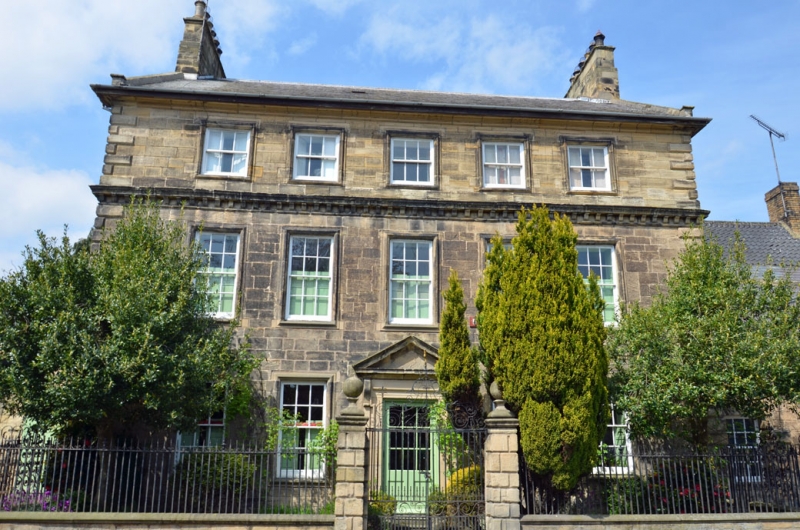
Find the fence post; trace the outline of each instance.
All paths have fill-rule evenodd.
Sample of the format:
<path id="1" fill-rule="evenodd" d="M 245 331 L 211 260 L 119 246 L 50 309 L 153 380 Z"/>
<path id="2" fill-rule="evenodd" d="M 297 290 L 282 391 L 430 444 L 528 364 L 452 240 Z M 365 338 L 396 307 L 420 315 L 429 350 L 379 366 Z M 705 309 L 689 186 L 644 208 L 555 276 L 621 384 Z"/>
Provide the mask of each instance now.
<path id="1" fill-rule="evenodd" d="M 491 385 L 490 392 L 494 399 L 495 409 L 489 413 L 486 422 L 488 434 L 485 446 L 485 484 L 486 530 L 520 530 L 520 479 L 518 445 L 518 435 L 519 421 L 506 407 L 496 382 Z"/>
<path id="2" fill-rule="evenodd" d="M 363 382 L 355 375 L 344 380 L 343 391 L 350 403 L 336 418 L 339 428 L 335 490 L 335 530 L 365 530 L 367 510 L 366 471 L 366 426 L 368 417 L 363 407 L 356 404 L 363 389 Z"/>

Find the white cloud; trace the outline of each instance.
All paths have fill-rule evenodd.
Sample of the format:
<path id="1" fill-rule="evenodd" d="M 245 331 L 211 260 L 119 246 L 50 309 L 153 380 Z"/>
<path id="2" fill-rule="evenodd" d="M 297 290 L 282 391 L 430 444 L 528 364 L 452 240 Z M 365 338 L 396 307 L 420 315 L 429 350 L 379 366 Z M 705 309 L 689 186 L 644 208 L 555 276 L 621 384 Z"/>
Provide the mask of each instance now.
<path id="1" fill-rule="evenodd" d="M 590 10 L 594 5 L 596 0 L 577 0 L 577 8 L 580 13 L 584 13 Z"/>
<path id="2" fill-rule="evenodd" d="M 218 2 L 212 1 L 207 5 L 213 20 L 223 52 L 222 58 L 227 74 L 233 77 L 232 72 L 244 68 L 252 59 L 251 52 L 262 45 L 266 36 L 275 29 L 288 13 L 290 3 L 283 3 L 278 0 L 225 0 Z M 276 57 L 276 52 L 270 49 L 266 51 L 259 49 L 260 59 L 274 61 Z"/>
<path id="3" fill-rule="evenodd" d="M 342 14 L 351 7 L 364 1 L 362 0 L 307 0 L 314 6 L 330 15 L 340 15 Z"/>
<path id="4" fill-rule="evenodd" d="M 313 33 L 306 38 L 293 42 L 287 52 L 290 55 L 297 56 L 303 54 L 310 49 L 315 45 L 317 41 L 317 37 L 316 33 Z"/>
<path id="5" fill-rule="evenodd" d="M 443 67 L 422 83 L 425 89 L 474 92 L 501 92 L 528 93 L 538 88 L 538 78 L 548 76 L 556 67 L 560 68 L 568 58 L 558 36 L 559 31 L 551 27 L 532 28 L 515 20 L 512 12 L 467 18 L 456 13 L 441 17 L 424 16 L 420 11 L 412 12 L 396 8 L 374 16 L 360 40 L 361 50 L 368 48 L 379 55 L 396 54 L 407 60 L 419 62 L 443 62 Z"/>
<path id="6" fill-rule="evenodd" d="M 3 36 L 8 50 L 0 56 L 0 70 L 6 73 L 0 87 L 0 110 L 21 110 L 58 107 L 92 98 L 85 86 L 91 82 L 107 82 L 109 72 L 132 73 L 167 71 L 174 68 L 175 40 L 182 30 L 182 17 L 193 14 L 193 7 L 184 1 L 142 0 L 132 3 L 103 0 L 31 0 L 26 2 L 5 2 L 3 8 Z"/>
<path id="7" fill-rule="evenodd" d="M 0 161 L 0 188 L 4 191 L 0 203 L 0 272 L 21 263 L 20 253 L 25 244 L 35 244 L 35 230 L 42 230 L 47 236 L 56 237 L 61 236 L 65 224 L 69 225 L 71 240 L 86 237 L 93 224 L 97 202 L 88 187 L 93 181 L 86 172 L 71 170 L 55 170 L 15 165 Z"/>

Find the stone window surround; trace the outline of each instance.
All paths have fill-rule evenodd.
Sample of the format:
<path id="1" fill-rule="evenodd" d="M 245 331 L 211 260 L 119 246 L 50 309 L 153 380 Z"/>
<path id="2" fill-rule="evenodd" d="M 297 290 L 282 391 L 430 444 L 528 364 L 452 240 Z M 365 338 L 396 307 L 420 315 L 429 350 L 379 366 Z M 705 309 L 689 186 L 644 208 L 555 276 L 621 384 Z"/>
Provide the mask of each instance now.
<path id="1" fill-rule="evenodd" d="M 562 183 L 567 194 L 574 195 L 619 195 L 619 190 L 617 180 L 615 158 L 615 151 L 618 143 L 616 138 L 610 137 L 588 137 L 566 136 L 561 135 L 558 139 L 561 148 L 564 171 L 564 175 Z M 568 147 L 601 147 L 606 148 L 608 168 L 609 189 L 591 189 L 583 188 L 574 190 L 571 188 L 569 171 L 570 169 Z"/>
<path id="2" fill-rule="evenodd" d="M 252 180 L 256 147 L 255 143 L 258 130 L 258 122 L 250 121 L 235 121 L 220 119 L 209 119 L 200 120 L 200 133 L 195 174 L 195 178 L 199 179 L 222 180 L 234 179 L 238 181 L 248 181 Z M 244 175 L 216 173 L 207 174 L 203 172 L 206 148 L 206 138 L 209 129 L 213 129 L 229 131 L 249 131 L 246 171 Z"/>
<path id="3" fill-rule="evenodd" d="M 216 320 L 222 322 L 228 322 L 234 319 L 237 314 L 243 312 L 244 301 L 243 296 L 244 274 L 245 252 L 247 228 L 239 225 L 226 225 L 210 223 L 205 223 L 201 231 L 199 226 L 194 226 L 190 231 L 190 242 L 195 242 L 200 233 L 234 234 L 238 236 L 238 251 L 236 269 L 236 277 L 234 291 L 234 298 L 233 303 L 234 311 L 232 315 L 221 315 L 215 314 L 211 316 Z"/>
<path id="4" fill-rule="evenodd" d="M 441 133 L 433 131 L 403 130 L 388 130 L 383 131 L 384 137 L 384 181 L 387 187 L 396 188 L 421 189 L 429 190 L 440 188 L 441 174 Z M 432 141 L 431 181 L 429 183 L 417 184 L 400 181 L 396 182 L 392 181 L 392 149 L 393 139 L 423 140 L 428 140 Z"/>
<path id="5" fill-rule="evenodd" d="M 290 139 L 288 147 L 288 183 L 294 184 L 327 185 L 337 185 L 342 186 L 344 183 L 345 165 L 345 148 L 347 137 L 347 132 L 345 127 L 304 125 L 293 124 L 289 126 L 289 133 Z M 336 179 L 331 179 L 302 177 L 298 178 L 295 177 L 296 148 L 296 139 L 299 134 L 319 135 L 328 136 L 339 136 L 338 144 L 336 168 Z"/>
<path id="6" fill-rule="evenodd" d="M 487 134 L 477 133 L 475 139 L 478 144 L 476 166 L 477 164 L 478 188 L 482 191 L 515 191 L 532 192 L 532 161 L 530 152 L 533 139 L 533 134 L 509 135 Z M 521 174 L 522 184 L 518 186 L 510 185 L 487 185 L 484 176 L 484 144 L 522 144 L 522 169 Z"/>
<path id="7" fill-rule="evenodd" d="M 380 285 L 385 286 L 380 291 L 380 306 L 382 307 L 384 322 L 383 331 L 400 331 L 404 330 L 417 331 L 437 331 L 439 324 L 439 300 L 441 293 L 439 262 L 440 251 L 439 246 L 440 235 L 433 233 L 417 233 L 380 231 L 382 254 L 381 252 L 381 274 Z M 430 321 L 417 323 L 411 322 L 391 322 L 390 282 L 391 278 L 391 243 L 398 240 L 411 241 L 427 241 L 431 243 L 430 267 L 431 275 Z"/>
<path id="8" fill-rule="evenodd" d="M 283 247 L 279 254 L 281 256 L 280 277 L 281 293 L 278 300 L 279 306 L 276 310 L 276 315 L 280 315 L 279 326 L 308 327 L 336 327 L 338 322 L 339 275 L 340 251 L 341 237 L 338 229 L 315 228 L 309 227 L 297 227 L 287 226 L 282 228 L 281 243 Z M 290 250 L 291 238 L 297 236 L 320 237 L 332 237 L 333 250 L 331 256 L 332 269 L 330 292 L 330 320 L 313 320 L 297 318 L 287 319 L 287 309 L 289 300 L 288 285 L 290 270 Z"/>

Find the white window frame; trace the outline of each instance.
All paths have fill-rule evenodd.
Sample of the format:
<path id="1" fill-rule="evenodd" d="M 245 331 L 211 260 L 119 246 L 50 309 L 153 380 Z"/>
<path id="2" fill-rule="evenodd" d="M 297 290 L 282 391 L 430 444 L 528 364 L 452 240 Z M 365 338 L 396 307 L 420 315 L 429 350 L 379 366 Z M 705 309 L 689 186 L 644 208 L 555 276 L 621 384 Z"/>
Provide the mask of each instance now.
<path id="1" fill-rule="evenodd" d="M 394 324 L 433 324 L 434 302 L 433 296 L 434 271 L 433 241 L 425 239 L 398 239 L 389 240 L 390 249 L 389 254 L 389 301 L 388 305 L 389 323 Z M 428 317 L 422 318 L 393 317 L 392 312 L 398 284 L 422 283 L 428 281 L 427 297 L 428 305 Z M 404 254 L 403 258 L 396 261 L 408 262 L 413 261 L 418 264 L 424 262 L 416 258 L 412 260 L 405 259 L 405 250 L 408 244 L 417 245 L 417 255 L 420 244 L 426 245 L 428 254 L 428 280 L 418 280 L 420 275 L 394 278 L 393 267 L 395 260 L 395 244 L 403 244 Z M 403 297 L 402 300 L 414 300 L 418 302 L 425 299 Z"/>
<path id="2" fill-rule="evenodd" d="M 525 146 L 524 142 L 509 142 L 493 141 L 493 142 L 482 142 L 482 162 L 483 184 L 483 188 L 505 188 L 524 189 L 526 185 L 525 164 Z M 508 170 L 512 168 L 519 168 L 519 178 L 520 182 L 517 184 L 508 183 L 490 182 L 486 171 L 493 168 L 499 170 L 503 169 Z M 508 156 L 506 162 L 498 162 L 496 154 L 497 152 L 497 147 L 505 147 L 511 154 L 511 149 L 515 148 L 519 150 L 519 163 L 511 163 Z M 495 162 L 488 162 L 487 152 L 487 148 L 493 149 L 495 154 Z M 495 179 L 499 181 L 499 178 L 496 174 Z"/>
<path id="3" fill-rule="evenodd" d="M 331 134 L 300 132 L 296 132 L 294 140 L 293 167 L 293 180 L 301 180 L 327 182 L 337 182 L 339 179 L 340 155 L 340 146 L 341 134 Z M 331 176 L 327 176 L 321 175 L 317 176 L 305 174 L 307 172 L 302 166 L 306 165 L 300 161 L 319 160 L 323 162 L 332 160 L 334 164 Z M 319 138 L 323 140 L 322 152 L 318 155 L 310 153 L 312 143 L 309 141 L 309 153 L 300 153 L 301 139 L 306 137 L 310 139 Z M 333 155 L 325 154 L 325 146 L 327 142 L 334 142 Z"/>
<path id="4" fill-rule="evenodd" d="M 199 275 L 207 278 L 211 276 L 233 277 L 231 311 L 227 312 L 219 310 L 222 302 L 222 295 L 226 294 L 220 290 L 216 302 L 211 306 L 217 309 L 209 312 L 214 318 L 221 319 L 230 319 L 234 317 L 237 305 L 237 296 L 239 285 L 239 266 L 241 247 L 241 233 L 206 231 L 198 231 L 196 235 L 196 240 L 201 249 L 204 253 L 207 260 L 203 268 L 199 271 Z M 215 237 L 219 237 L 223 238 L 222 264 L 224 269 L 226 255 L 230 257 L 231 253 L 227 247 L 228 237 L 236 237 L 236 247 L 233 253 L 234 257 L 233 272 L 210 272 L 211 258 L 208 254 L 209 250 L 213 250 L 213 247 L 209 249 L 202 247 L 202 241 L 204 236 L 211 236 L 210 241 L 212 246 Z"/>
<path id="5" fill-rule="evenodd" d="M 433 139 L 425 138 L 418 138 L 392 137 L 390 144 L 390 178 L 391 184 L 427 187 L 434 186 L 435 177 L 434 173 L 435 149 L 435 143 Z M 404 148 L 404 157 L 402 158 L 395 158 L 395 145 L 399 142 L 416 142 L 419 149 L 419 144 L 428 143 L 429 147 L 430 159 L 428 160 L 404 158 L 408 150 Z M 405 176 L 409 167 L 404 166 L 404 173 L 403 178 L 399 178 L 395 171 L 395 163 L 427 165 L 429 178 L 427 181 L 411 180 L 406 180 Z"/>
<path id="6" fill-rule="evenodd" d="M 597 463 L 601 464 L 593 468 L 593 474 L 598 475 L 607 475 L 614 476 L 630 474 L 633 470 L 634 466 L 634 461 L 627 415 L 623 412 L 616 411 L 613 402 L 610 406 L 611 417 L 610 421 L 606 428 L 606 432 L 611 429 L 612 440 L 621 432 L 624 433 L 624 445 L 615 443 L 611 447 L 617 448 L 624 447 L 625 454 L 623 457 L 626 465 L 618 466 L 604 466 L 602 460 Z M 603 447 L 608 445 L 601 441 L 598 451 L 602 458 Z"/>
<path id="7" fill-rule="evenodd" d="M 588 145 L 567 145 L 567 152 L 568 178 L 570 191 L 611 191 L 611 178 L 609 152 L 608 146 Z M 582 161 L 582 150 L 589 150 L 591 153 L 591 164 L 587 165 L 578 164 L 572 165 L 572 153 L 578 151 L 578 159 Z M 605 186 L 597 186 L 595 180 L 595 172 L 602 171 L 605 177 Z M 592 186 L 584 186 L 583 179 L 583 171 L 591 171 Z M 603 156 L 602 165 L 595 160 L 595 155 L 597 150 L 602 150 Z M 572 175 L 576 175 L 579 177 L 576 181 Z"/>
<path id="8" fill-rule="evenodd" d="M 603 288 L 611 287 L 612 289 L 614 320 L 610 321 L 606 320 L 605 315 L 605 309 L 603 314 L 604 326 L 615 326 L 617 316 L 619 315 L 619 284 L 617 258 L 614 246 L 610 245 L 602 245 L 583 244 L 577 245 L 579 270 L 584 278 L 584 282 L 588 285 L 589 277 L 580 270 L 584 265 L 581 264 L 581 250 L 610 250 L 611 262 L 609 265 L 602 263 L 602 252 L 600 253 L 601 259 L 600 267 L 610 267 L 612 274 L 612 284 L 603 283 L 605 279 L 598 275 L 598 286 L 601 291 L 601 297 Z M 586 267 L 591 271 L 592 264 L 587 261 Z M 608 309 L 608 302 L 606 302 L 606 309 Z"/>
<path id="9" fill-rule="evenodd" d="M 250 157 L 251 130 L 239 129 L 228 129 L 222 128 L 210 127 L 205 130 L 204 148 L 203 151 L 201 175 L 244 177 L 248 176 Z M 209 170 L 208 166 L 212 155 L 230 155 L 232 159 L 231 163 L 233 168 L 233 160 L 238 156 L 244 156 L 244 163 L 239 171 L 235 171 Z M 234 146 L 230 149 L 224 149 L 224 136 L 227 134 L 234 134 Z M 221 133 L 221 139 L 223 146 L 210 146 L 212 133 Z M 244 150 L 236 149 L 236 138 L 239 134 L 245 136 L 244 142 L 245 146 Z"/>
<path id="10" fill-rule="evenodd" d="M 225 412 L 222 410 L 214 414 L 210 414 L 198 422 L 195 429 L 188 433 L 177 432 L 177 443 L 179 448 L 190 447 L 221 447 L 225 442 L 225 436 L 226 432 L 225 425 Z M 221 436 L 218 443 L 210 444 L 211 434 L 212 430 L 221 430 Z M 205 442 L 201 443 L 200 431 L 206 430 Z"/>
<path id="11" fill-rule="evenodd" d="M 279 399 L 281 415 L 287 410 L 291 416 L 296 416 L 298 408 L 306 404 L 298 403 L 297 392 L 295 396 L 295 401 L 291 404 L 285 403 L 286 385 L 293 385 L 297 387 L 309 385 L 309 412 L 308 416 L 312 416 L 312 410 L 321 411 L 322 420 L 313 420 L 309 417 L 304 421 L 296 423 L 288 429 L 302 429 L 305 437 L 303 444 L 308 444 L 312 439 L 309 431 L 313 430 L 321 432 L 329 426 L 328 409 L 328 381 L 316 380 L 280 380 Z M 325 466 L 323 460 L 319 460 L 317 468 L 313 468 L 313 463 L 310 454 L 304 454 L 301 469 L 289 469 L 284 466 L 285 459 L 293 459 L 304 453 L 297 451 L 297 446 L 291 446 L 292 452 L 287 455 L 282 454 L 284 448 L 289 448 L 284 439 L 286 429 L 281 429 L 278 434 L 278 458 L 276 473 L 279 478 L 294 478 L 317 479 L 325 476 Z M 312 387 L 322 387 L 323 398 L 321 404 L 310 404 Z"/>
<path id="12" fill-rule="evenodd" d="M 301 234 L 293 234 L 289 238 L 286 275 L 287 279 L 286 289 L 285 320 L 311 321 L 332 321 L 333 296 L 333 283 L 335 262 L 335 237 L 331 235 Z M 317 256 L 308 256 L 308 258 L 316 258 L 317 268 L 320 258 L 329 260 L 327 277 L 328 283 L 327 310 L 324 315 L 317 315 L 291 314 L 292 292 L 293 281 L 303 282 L 316 279 L 316 281 L 324 277 L 300 273 L 294 275 L 292 267 L 294 257 L 293 252 L 294 242 L 300 239 L 306 240 L 313 239 L 317 240 Z M 319 244 L 320 240 L 327 240 L 329 244 L 328 256 L 319 256 Z M 301 308 L 306 297 L 303 291 L 300 298 Z M 306 257 L 304 244 L 304 253 L 301 258 L 305 266 Z M 319 298 L 318 293 L 313 298 Z"/>
<path id="13" fill-rule="evenodd" d="M 754 449 L 760 444 L 760 429 L 759 420 L 742 417 L 725 418 L 726 435 L 728 436 L 728 446 L 741 450 Z M 754 451 L 750 456 L 756 457 L 758 461 L 752 461 L 740 462 L 735 451 L 729 464 L 734 468 L 734 481 L 738 483 L 758 483 L 762 482 L 762 477 L 759 471 L 763 468 L 760 459 L 760 455 Z M 737 435 L 744 436 L 745 440 L 752 434 L 755 434 L 755 440 L 751 443 L 737 443 Z M 741 421 L 744 427 L 742 430 L 736 429 L 736 421 Z M 752 429 L 748 428 L 748 423 L 752 424 Z M 733 435 L 733 444 L 730 443 Z M 747 466 L 748 463 L 755 467 Z"/>

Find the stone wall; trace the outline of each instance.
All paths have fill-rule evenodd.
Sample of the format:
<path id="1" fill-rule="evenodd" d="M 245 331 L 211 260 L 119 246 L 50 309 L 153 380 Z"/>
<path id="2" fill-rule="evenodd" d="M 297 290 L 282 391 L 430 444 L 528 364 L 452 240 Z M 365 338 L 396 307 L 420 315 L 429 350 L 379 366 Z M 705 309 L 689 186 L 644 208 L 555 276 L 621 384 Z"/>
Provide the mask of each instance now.
<path id="1" fill-rule="evenodd" d="M 690 132 L 657 124 L 596 122 L 537 118 L 510 118 L 354 111 L 219 104 L 196 102 L 191 109 L 179 102 L 165 101 L 124 102 L 113 107 L 101 184 L 144 187 L 172 187 L 317 196 L 345 195 L 355 197 L 499 202 L 548 203 L 675 208 L 698 208 Z M 323 127 L 336 129 L 343 134 L 343 155 L 339 183 L 304 183 L 291 180 L 294 130 Z M 223 178 L 198 175 L 201 165 L 204 124 L 253 127 L 251 166 L 247 178 Z M 389 137 L 421 133 L 437 135 L 434 188 L 389 186 Z M 525 138 L 527 189 L 494 191 L 482 187 L 481 138 Z M 609 145 L 613 189 L 609 192 L 570 192 L 567 179 L 566 143 L 593 140 Z"/>
<path id="2" fill-rule="evenodd" d="M 637 516 L 628 515 L 608 516 L 585 516 L 569 515 L 547 516 L 524 516 L 521 521 L 521 530 L 581 530 L 585 529 L 596 530 L 784 530 L 800 528 L 800 514 L 790 514 L 772 513 L 770 514 L 717 514 L 659 515 Z"/>
<path id="3" fill-rule="evenodd" d="M 332 530 L 334 519 L 332 515 L 238 515 L 216 514 L 148 514 L 119 513 L 107 514 L 54 513 L 0 512 L 0 530 L 64 530 L 78 528 L 97 530 L 179 530 L 183 529 L 202 530 L 210 529 L 223 530 Z"/>

